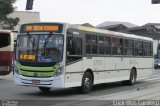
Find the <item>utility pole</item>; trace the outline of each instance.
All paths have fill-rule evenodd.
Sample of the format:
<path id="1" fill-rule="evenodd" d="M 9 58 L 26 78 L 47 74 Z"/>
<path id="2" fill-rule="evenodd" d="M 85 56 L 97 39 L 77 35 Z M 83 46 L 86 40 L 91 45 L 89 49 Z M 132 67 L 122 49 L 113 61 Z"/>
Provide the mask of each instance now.
<path id="1" fill-rule="evenodd" d="M 26 5 L 26 10 L 32 10 L 33 8 L 33 1 L 35 0 L 27 0 Z"/>

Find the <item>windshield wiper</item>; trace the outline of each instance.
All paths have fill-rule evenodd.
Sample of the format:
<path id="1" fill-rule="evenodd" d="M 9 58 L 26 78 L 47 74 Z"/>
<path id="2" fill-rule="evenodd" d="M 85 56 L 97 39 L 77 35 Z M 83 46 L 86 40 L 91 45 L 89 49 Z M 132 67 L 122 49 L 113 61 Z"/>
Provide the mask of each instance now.
<path id="1" fill-rule="evenodd" d="M 52 32 L 50 32 L 45 40 L 44 45 L 44 51 L 46 55 L 46 47 L 48 43 L 49 39 L 52 35 Z"/>
<path id="2" fill-rule="evenodd" d="M 45 43 L 45 47 L 46 46 L 48 42 L 50 37 L 51 37 L 52 33 L 49 33 L 49 34 L 46 39 L 44 45 Z"/>
<path id="3" fill-rule="evenodd" d="M 28 39 L 29 41 L 32 45 L 32 49 L 33 51 L 36 44 L 35 43 L 35 38 L 33 37 L 29 34 L 26 35 L 28 35 Z"/>

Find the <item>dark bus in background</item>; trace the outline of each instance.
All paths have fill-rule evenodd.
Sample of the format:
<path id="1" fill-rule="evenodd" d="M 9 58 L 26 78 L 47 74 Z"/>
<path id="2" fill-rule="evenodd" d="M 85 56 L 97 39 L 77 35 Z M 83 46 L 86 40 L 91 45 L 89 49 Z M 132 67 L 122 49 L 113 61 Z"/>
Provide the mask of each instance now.
<path id="1" fill-rule="evenodd" d="M 160 59 L 160 44 L 158 44 L 157 49 L 157 59 Z"/>
<path id="2" fill-rule="evenodd" d="M 14 36 L 12 31 L 6 30 L 0 30 L 0 75 L 5 75 L 9 74 L 12 70 L 13 57 L 14 45 Z"/>

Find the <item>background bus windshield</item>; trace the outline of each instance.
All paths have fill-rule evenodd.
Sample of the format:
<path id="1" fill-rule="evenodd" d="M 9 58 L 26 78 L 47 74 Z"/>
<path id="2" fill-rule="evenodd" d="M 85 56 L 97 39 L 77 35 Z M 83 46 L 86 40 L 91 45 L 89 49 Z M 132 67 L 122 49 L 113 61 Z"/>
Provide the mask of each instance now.
<path id="1" fill-rule="evenodd" d="M 5 47 L 9 45 L 10 45 L 10 34 L 0 33 L 0 48 Z"/>
<path id="2" fill-rule="evenodd" d="M 61 61 L 63 52 L 63 36 L 61 35 L 46 35 L 42 34 L 44 35 L 28 35 L 26 36 L 20 35 L 18 38 L 17 44 L 16 57 L 17 60 L 25 61 L 42 62 L 56 62 Z"/>

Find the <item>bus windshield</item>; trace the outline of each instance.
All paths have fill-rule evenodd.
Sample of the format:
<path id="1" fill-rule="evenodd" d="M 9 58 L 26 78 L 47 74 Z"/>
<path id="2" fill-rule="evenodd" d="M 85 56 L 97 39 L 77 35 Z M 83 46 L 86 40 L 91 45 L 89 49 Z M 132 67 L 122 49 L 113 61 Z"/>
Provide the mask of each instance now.
<path id="1" fill-rule="evenodd" d="M 10 45 L 10 34 L 4 33 L 0 33 L 0 48 L 5 47 L 9 45 Z"/>
<path id="2" fill-rule="evenodd" d="M 63 48 L 63 36 L 58 34 L 48 34 L 32 35 L 28 34 L 30 35 L 20 35 L 18 38 L 17 42 L 16 55 L 16 59 L 21 61 L 25 61 L 40 62 L 58 62 L 62 60 Z"/>

